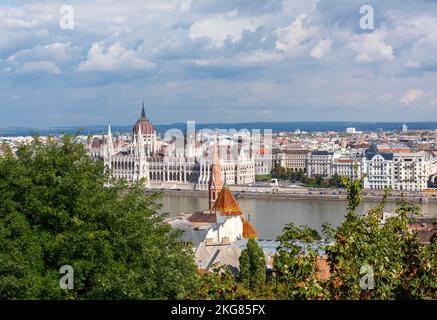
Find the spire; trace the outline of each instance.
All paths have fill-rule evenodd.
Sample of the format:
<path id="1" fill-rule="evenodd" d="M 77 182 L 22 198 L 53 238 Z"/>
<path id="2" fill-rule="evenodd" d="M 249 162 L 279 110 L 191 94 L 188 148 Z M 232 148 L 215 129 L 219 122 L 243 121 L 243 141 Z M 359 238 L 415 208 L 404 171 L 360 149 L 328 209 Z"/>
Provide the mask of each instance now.
<path id="1" fill-rule="evenodd" d="M 218 150 L 218 146 L 217 143 L 214 143 L 213 156 L 213 162 L 211 168 L 210 178 L 209 183 L 209 209 L 211 210 L 214 204 L 217 199 L 221 189 L 222 189 L 223 185 L 223 180 L 221 176 L 221 167 Z"/>
<path id="2" fill-rule="evenodd" d="M 145 111 L 144 102 L 142 104 L 142 108 L 141 117 L 144 118 L 146 117 Z"/>
<path id="3" fill-rule="evenodd" d="M 111 137 L 112 139 L 111 125 L 109 121 L 108 126 L 108 137 Z"/>
<path id="4" fill-rule="evenodd" d="M 107 142 L 106 149 L 107 147 L 107 156 L 111 157 L 112 156 L 114 152 L 113 145 L 113 141 L 112 136 L 111 127 L 110 123 L 108 123 L 108 127 Z"/>

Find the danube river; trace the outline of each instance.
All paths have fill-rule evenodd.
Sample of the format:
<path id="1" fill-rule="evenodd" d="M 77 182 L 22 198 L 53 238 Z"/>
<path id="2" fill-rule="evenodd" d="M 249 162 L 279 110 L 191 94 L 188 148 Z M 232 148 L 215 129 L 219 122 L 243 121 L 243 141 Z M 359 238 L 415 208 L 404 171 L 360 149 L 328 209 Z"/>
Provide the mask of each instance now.
<path id="1" fill-rule="evenodd" d="M 285 224 L 292 222 L 296 225 L 307 225 L 321 232 L 322 223 L 327 222 L 334 226 L 338 226 L 344 219 L 344 215 L 346 206 L 346 202 L 341 200 L 328 200 L 292 199 L 288 200 L 274 199 L 258 199 L 240 198 L 238 202 L 246 217 L 249 216 L 261 239 L 273 239 L 280 235 Z M 208 205 L 208 198 L 204 196 L 170 195 L 164 195 L 162 199 L 163 208 L 160 212 L 166 212 L 173 216 L 183 212 L 187 213 L 205 209 Z M 437 203 L 424 203 L 420 205 L 424 214 L 437 214 Z M 376 202 L 364 202 L 356 212 L 363 213 L 368 209 L 376 205 Z M 394 203 L 388 203 L 385 210 L 388 210 L 394 206 Z"/>

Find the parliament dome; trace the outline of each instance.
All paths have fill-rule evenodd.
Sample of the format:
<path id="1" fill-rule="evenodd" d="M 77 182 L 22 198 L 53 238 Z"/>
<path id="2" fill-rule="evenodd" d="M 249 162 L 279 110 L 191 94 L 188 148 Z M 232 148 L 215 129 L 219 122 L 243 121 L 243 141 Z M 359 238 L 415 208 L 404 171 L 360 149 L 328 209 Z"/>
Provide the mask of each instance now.
<path id="1" fill-rule="evenodd" d="M 133 128 L 133 132 L 134 134 L 138 134 L 140 130 L 143 135 L 146 134 L 154 134 L 155 130 L 152 124 L 145 114 L 144 104 L 143 102 L 141 116 L 136 122 Z"/>

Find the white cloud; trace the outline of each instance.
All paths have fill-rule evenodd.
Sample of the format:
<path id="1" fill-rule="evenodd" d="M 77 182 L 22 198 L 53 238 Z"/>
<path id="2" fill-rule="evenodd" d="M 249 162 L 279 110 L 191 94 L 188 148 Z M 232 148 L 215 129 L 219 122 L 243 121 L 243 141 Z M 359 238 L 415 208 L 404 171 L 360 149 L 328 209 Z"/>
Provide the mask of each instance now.
<path id="1" fill-rule="evenodd" d="M 423 36 L 417 41 L 412 46 L 407 59 L 406 66 L 412 68 L 437 69 L 437 58 L 435 54 L 430 54 L 437 52 L 437 35 L 433 30 L 433 32 Z M 433 29 L 437 28 L 437 24 Z"/>
<path id="2" fill-rule="evenodd" d="M 240 110 L 242 106 L 255 111 L 270 106 L 282 106 L 284 112 L 273 113 L 271 117 L 301 119 L 355 119 L 358 113 L 363 120 L 380 120 L 408 118 L 418 120 L 432 118 L 433 114 L 424 111 L 435 110 L 436 96 L 431 94 L 437 83 L 437 33 L 437 9 L 423 1 L 409 1 L 396 7 L 381 2 L 375 3 L 375 10 L 378 14 L 377 29 L 373 32 L 358 31 L 359 8 L 353 2 L 343 0 L 332 3 L 325 0 L 129 0 L 122 3 L 116 0 L 74 1 L 75 17 L 75 30 L 63 30 L 59 28 L 59 1 L 7 1 L 7 5 L 0 6 L 0 101 L 14 106 L 13 94 L 31 99 L 35 114 L 42 117 L 51 113 L 53 103 L 76 115 L 79 121 L 98 114 L 91 106 L 105 104 L 102 93 L 110 88 L 120 104 L 133 102 L 144 89 L 144 80 L 141 75 L 157 68 L 152 62 L 159 63 L 160 72 L 147 84 L 155 89 L 146 94 L 153 104 L 163 108 L 163 112 L 156 112 L 163 122 L 184 119 L 185 114 L 170 108 L 183 105 L 187 110 L 194 105 L 202 105 L 203 121 L 217 120 L 213 106 L 221 105 L 223 109 L 219 116 L 229 113 L 244 117 L 249 115 Z M 404 105 L 414 105 L 418 101 L 427 105 L 420 113 L 411 108 L 396 108 L 401 99 Z M 17 85 L 24 80 L 29 84 L 38 81 L 38 93 L 32 96 L 30 87 Z M 171 91 L 162 84 L 183 81 L 184 86 Z M 410 87 L 423 90 L 421 100 L 413 95 L 406 93 Z M 80 118 L 80 103 L 91 103 L 84 118 Z M 245 90 L 254 79 L 261 81 L 254 91 Z M 14 79 L 17 73 L 32 73 L 36 76 Z M 40 73 L 64 75 L 54 80 L 50 77 L 43 77 Z M 90 71 L 107 71 L 113 74 L 95 74 Z M 15 116 L 10 115 L 8 120 L 0 119 L 8 125 Z M 308 113 L 310 108 L 301 106 L 313 106 L 318 112 Z M 122 93 L 116 90 L 121 81 L 123 88 Z M 317 62 L 329 57 L 329 64 Z M 44 98 L 39 106 L 36 102 L 39 96 Z M 129 124 L 130 117 L 119 120 Z M 107 111 L 99 120 L 106 121 Z M 66 122 L 74 121 L 61 115 Z M 265 81 L 275 86 L 269 88 Z M 82 101 L 73 105 L 75 99 Z"/>
<path id="3" fill-rule="evenodd" d="M 316 59 L 320 59 L 331 51 L 332 43 L 332 41 L 328 38 L 329 39 L 320 40 L 316 46 L 314 47 L 310 53 L 311 57 L 312 57 Z"/>
<path id="4" fill-rule="evenodd" d="M 208 38 L 211 44 L 218 47 L 223 46 L 225 40 L 229 38 L 233 43 L 238 42 L 241 38 L 243 30 L 254 31 L 258 25 L 256 19 L 244 17 L 239 17 L 237 9 L 225 14 L 214 15 L 205 19 L 199 21 L 192 24 L 189 31 L 189 35 L 191 39 Z"/>
<path id="5" fill-rule="evenodd" d="M 416 89 L 409 89 L 406 94 L 401 97 L 399 101 L 402 104 L 408 105 L 418 100 L 422 97 L 424 93 L 422 90 Z"/>
<path id="6" fill-rule="evenodd" d="M 72 48 L 69 42 L 64 43 L 58 42 L 46 45 L 38 45 L 29 49 L 23 49 L 8 57 L 5 61 L 9 66 L 9 71 L 14 71 L 19 74 L 25 73 L 40 72 L 56 74 L 62 73 L 62 68 L 67 66 L 65 65 L 73 59 L 74 51 L 77 50 Z"/>
<path id="7" fill-rule="evenodd" d="M 430 101 L 430 104 L 433 106 L 437 106 L 437 98 L 434 98 L 434 99 Z"/>
<path id="8" fill-rule="evenodd" d="M 371 62 L 386 61 L 392 61 L 395 57 L 393 48 L 384 41 L 385 35 L 382 31 L 375 31 L 375 32 L 362 35 L 357 35 L 353 36 L 354 39 L 350 46 L 351 49 L 356 52 L 355 61 L 367 63 Z"/>
<path id="9" fill-rule="evenodd" d="M 401 67 L 405 67 L 408 69 L 416 69 L 433 71 L 437 71 L 437 55 L 431 53 L 437 52 L 437 35 L 435 31 L 437 28 L 437 16 L 430 13 L 412 14 L 403 13 L 392 16 L 390 20 L 391 27 L 386 29 L 392 43 L 399 48 L 402 63 Z"/>
<path id="10" fill-rule="evenodd" d="M 64 43 L 56 42 L 51 44 L 45 45 L 38 45 L 30 49 L 24 49 L 19 51 L 7 59 L 9 62 L 32 61 L 44 60 L 57 61 L 61 61 L 70 60 L 72 57 L 73 51 L 69 42 Z"/>
<path id="11" fill-rule="evenodd" d="M 80 63 L 78 69 L 84 72 L 92 71 L 101 72 L 128 71 L 151 71 L 155 69 L 156 65 L 146 59 L 140 57 L 137 51 L 130 49 L 126 49 L 119 43 L 115 43 L 105 50 L 103 42 L 97 42 L 99 43 L 94 43 L 88 52 L 86 60 Z"/>
<path id="12" fill-rule="evenodd" d="M 278 39 L 276 42 L 276 48 L 285 52 L 290 53 L 295 53 L 301 47 L 302 43 L 306 40 L 316 32 L 316 27 L 312 26 L 306 26 L 307 15 L 301 15 L 296 19 L 291 24 L 284 28 L 278 28 L 277 31 Z"/>

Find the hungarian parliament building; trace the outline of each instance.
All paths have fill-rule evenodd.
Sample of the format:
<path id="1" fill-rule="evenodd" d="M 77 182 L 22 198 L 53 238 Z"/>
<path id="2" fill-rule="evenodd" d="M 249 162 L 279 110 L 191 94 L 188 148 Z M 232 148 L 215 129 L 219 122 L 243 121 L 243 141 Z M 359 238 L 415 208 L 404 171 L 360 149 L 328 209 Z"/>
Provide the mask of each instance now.
<path id="1" fill-rule="evenodd" d="M 148 188 L 169 189 L 192 189 L 207 190 L 211 175 L 212 161 L 212 153 L 216 144 L 220 152 L 221 173 L 225 183 L 229 185 L 240 185 L 254 183 L 256 175 L 270 173 L 272 166 L 271 154 L 258 144 L 247 143 L 243 144 L 237 139 L 224 135 L 212 134 L 212 138 L 200 140 L 195 138 L 192 144 L 184 136 L 182 144 L 168 139 L 163 139 L 157 134 L 153 125 L 146 116 L 143 103 L 141 115 L 133 127 L 131 134 L 113 136 L 109 124 L 107 135 L 89 137 L 87 141 L 87 149 L 91 157 L 95 160 L 102 160 L 115 179 L 123 179 L 131 183 L 145 178 Z M 237 150 L 236 155 L 232 156 L 230 150 Z"/>

